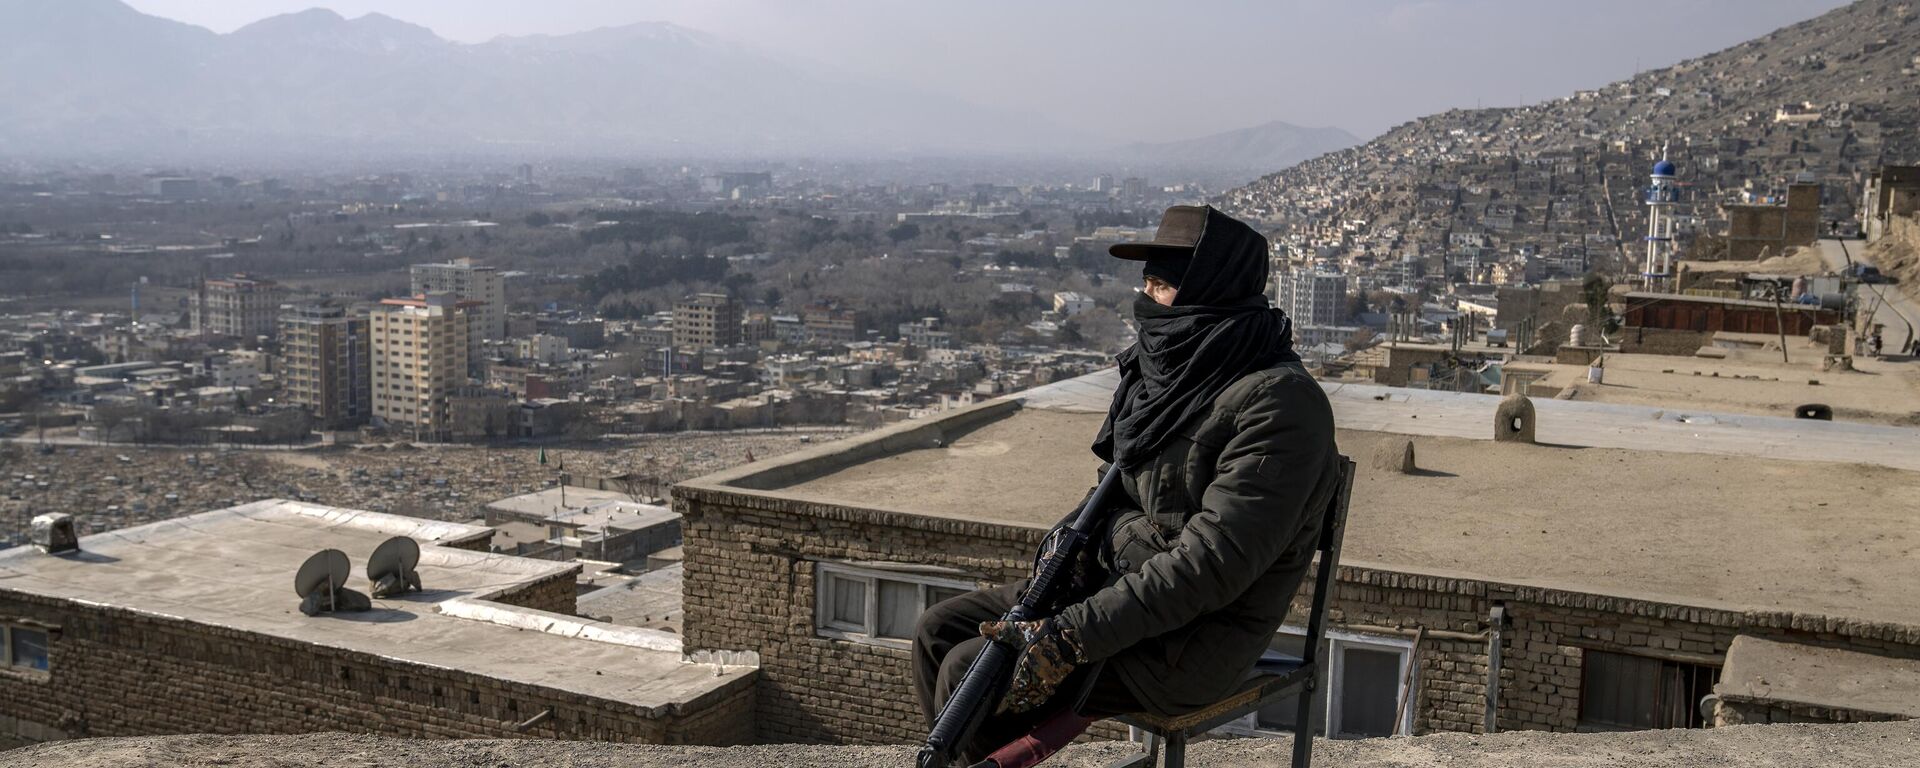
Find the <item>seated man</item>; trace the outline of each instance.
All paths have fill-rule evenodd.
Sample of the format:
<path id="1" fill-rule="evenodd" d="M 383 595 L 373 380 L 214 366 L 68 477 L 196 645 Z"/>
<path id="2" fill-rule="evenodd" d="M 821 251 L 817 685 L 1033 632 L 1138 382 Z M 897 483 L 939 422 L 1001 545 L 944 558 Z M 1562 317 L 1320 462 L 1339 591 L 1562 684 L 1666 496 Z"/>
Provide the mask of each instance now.
<path id="1" fill-rule="evenodd" d="M 1169 208 L 1152 243 L 1113 245 L 1111 255 L 1143 262 L 1144 285 L 1134 304 L 1140 340 L 1117 358 L 1121 379 L 1093 452 L 1123 470 L 1124 506 L 1101 534 L 1097 563 L 1084 563 L 1076 579 L 1090 582 L 1087 596 L 1046 620 L 1008 624 L 997 620 L 1014 604 L 1026 581 L 965 594 L 930 607 L 920 619 L 914 645 L 916 692 L 930 724 L 985 642 L 1004 642 L 1022 650 L 1001 709 L 961 751 L 972 763 L 1067 706 L 1090 718 L 1145 711 L 1170 717 L 1199 709 L 1226 696 L 1245 678 L 1280 626 L 1314 553 L 1322 509 L 1334 494 L 1338 470 L 1330 403 L 1291 350 L 1290 322 L 1264 295 L 1269 260 L 1266 239 L 1248 226 L 1210 207 Z"/>

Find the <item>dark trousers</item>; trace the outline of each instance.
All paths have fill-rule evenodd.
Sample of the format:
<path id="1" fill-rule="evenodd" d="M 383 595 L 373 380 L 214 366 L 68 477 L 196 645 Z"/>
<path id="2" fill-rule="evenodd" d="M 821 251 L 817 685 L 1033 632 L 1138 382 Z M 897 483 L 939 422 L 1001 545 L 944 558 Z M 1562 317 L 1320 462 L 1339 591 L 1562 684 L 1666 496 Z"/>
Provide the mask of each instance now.
<path id="1" fill-rule="evenodd" d="M 958 687 L 969 665 L 989 641 L 979 635 L 980 622 L 1000 619 L 1016 602 L 1025 580 L 1010 585 L 974 591 L 931 606 L 919 617 L 913 645 L 915 689 L 929 728 L 952 691 Z M 1060 687 L 1054 700 L 1025 714 L 989 717 L 961 751 L 968 763 L 977 762 L 996 749 L 1025 734 L 1084 692 L 1087 696 L 1078 708 L 1081 715 L 1097 718 L 1142 711 L 1141 705 L 1115 674 L 1097 674 L 1097 667 L 1077 670 Z"/>

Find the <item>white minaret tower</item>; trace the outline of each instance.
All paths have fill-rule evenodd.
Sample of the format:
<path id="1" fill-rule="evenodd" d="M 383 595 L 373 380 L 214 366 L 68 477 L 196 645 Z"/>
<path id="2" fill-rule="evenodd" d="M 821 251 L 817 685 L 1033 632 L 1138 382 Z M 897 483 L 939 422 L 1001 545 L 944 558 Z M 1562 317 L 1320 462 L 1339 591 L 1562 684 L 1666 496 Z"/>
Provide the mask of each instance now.
<path id="1" fill-rule="evenodd" d="M 1678 203 L 1679 190 L 1675 182 L 1675 167 L 1666 157 L 1666 149 L 1663 145 L 1661 159 L 1653 166 L 1650 185 L 1646 191 L 1646 203 L 1648 207 L 1648 233 L 1646 237 L 1646 258 L 1643 272 L 1644 288 L 1649 291 L 1660 290 L 1667 287 L 1672 274 L 1674 221 L 1672 207 Z"/>

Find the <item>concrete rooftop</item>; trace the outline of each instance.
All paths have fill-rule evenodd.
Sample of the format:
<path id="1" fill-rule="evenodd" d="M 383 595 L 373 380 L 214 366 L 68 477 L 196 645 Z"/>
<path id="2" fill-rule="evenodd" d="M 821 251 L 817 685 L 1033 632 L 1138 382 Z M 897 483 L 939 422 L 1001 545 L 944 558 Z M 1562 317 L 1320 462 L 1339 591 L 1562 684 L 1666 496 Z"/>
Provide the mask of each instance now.
<path id="1" fill-rule="evenodd" d="M 562 490 L 557 487 L 550 488 L 500 499 L 487 504 L 485 508 L 541 519 L 577 512 L 591 506 L 618 502 L 632 503 L 632 497 L 623 492 L 568 486 L 564 490 L 565 504 L 562 503 Z"/>
<path id="2" fill-rule="evenodd" d="M 601 625 L 488 601 L 488 596 L 509 587 L 575 570 L 571 564 L 468 551 L 434 545 L 485 533 L 472 526 L 278 500 L 265 501 L 84 537 L 80 553 L 51 556 L 29 546 L 0 551 L 0 590 L 96 603 L 529 684 L 646 707 L 684 703 L 727 686 L 751 670 L 731 668 L 718 677 L 712 666 L 683 663 L 676 637 L 666 633 Z M 366 593 L 365 560 L 379 543 L 394 535 L 410 536 L 424 545 L 418 570 L 425 591 L 374 601 L 374 611 L 309 617 L 300 613 L 292 582 L 297 568 L 311 553 L 327 547 L 343 550 L 355 566 L 347 587 Z"/>
<path id="3" fill-rule="evenodd" d="M 1917 430 L 1539 400 L 1541 437 L 1557 446 L 1491 443 L 1493 398 L 1358 385 L 1331 385 L 1341 449 L 1360 463 L 1342 562 L 1399 571 L 1459 576 L 1716 608 L 1782 610 L 1920 625 L 1920 556 L 1920 472 L 1910 471 L 1920 452 L 1888 448 L 1914 442 Z M 1098 461 L 1087 450 L 1110 395 L 1100 373 L 1020 396 L 1022 408 L 1003 402 L 943 417 L 954 425 L 911 424 L 801 455 L 767 472 L 750 465 L 703 481 L 741 491 L 932 516 L 1046 526 L 1060 518 L 1094 481 Z M 1407 476 L 1372 469 L 1367 459 L 1376 443 L 1411 433 L 1423 472 Z"/>
<path id="4" fill-rule="evenodd" d="M 1920 426 L 1920 369 L 1909 361 L 1855 357 L 1853 371 L 1820 371 L 1824 345 L 1814 346 L 1803 337 L 1788 337 L 1788 362 L 1783 362 L 1777 337 L 1722 333 L 1714 352 L 1725 358 L 1610 353 L 1605 356 L 1604 383 L 1588 384 L 1586 366 L 1533 363 L 1516 366 L 1549 372 L 1540 384 L 1561 389 L 1559 397 L 1582 401 L 1658 407 L 1680 402 L 1702 410 L 1787 417 L 1801 404 L 1818 403 L 1833 407 L 1836 420 L 1909 427 Z"/>
<path id="5" fill-rule="evenodd" d="M 1890 658 L 1855 651 L 1820 647 L 1740 636 L 1729 647 L 1719 683 L 1714 691 L 1725 698 L 1843 710 L 1856 710 L 1912 719 L 1920 716 L 1920 660 Z"/>

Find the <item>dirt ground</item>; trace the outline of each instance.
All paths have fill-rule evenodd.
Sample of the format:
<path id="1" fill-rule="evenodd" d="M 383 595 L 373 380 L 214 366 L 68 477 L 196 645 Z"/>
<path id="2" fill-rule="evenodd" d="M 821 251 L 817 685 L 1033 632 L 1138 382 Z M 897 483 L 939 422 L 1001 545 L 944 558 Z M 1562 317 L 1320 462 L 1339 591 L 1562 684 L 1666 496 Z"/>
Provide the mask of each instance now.
<path id="1" fill-rule="evenodd" d="M 347 734 L 313 734 L 292 736 L 187 736 L 99 739 L 53 743 L 0 753 L 0 763 L 13 768 L 131 768 L 163 765 L 262 768 L 321 766 L 329 768 L 505 768 L 509 766 L 541 766 L 551 768 L 760 768 L 765 765 L 810 768 L 895 768 L 912 765 L 912 748 L 904 746 L 854 747 L 771 745 L 731 748 L 646 746 L 552 741 L 420 741 Z M 1316 743 L 1314 765 L 1329 768 L 1488 768 L 1514 766 L 1553 768 L 1726 768 L 1920 765 L 1920 722 L 1835 725 L 1770 725 L 1610 734 L 1557 734 L 1517 732 L 1485 736 L 1458 734 Z M 1191 765 L 1231 768 L 1285 765 L 1290 744 L 1287 740 L 1241 739 L 1194 744 L 1188 755 Z M 1075 745 L 1046 763 L 1067 768 L 1090 768 L 1107 764 L 1136 747 L 1117 743 Z"/>
<path id="2" fill-rule="evenodd" d="M 479 515 L 482 507 L 493 500 L 551 486 L 563 471 L 575 478 L 629 474 L 653 479 L 635 490 L 662 497 L 671 483 L 854 433 L 846 428 L 795 428 L 791 429 L 657 434 L 583 444 L 547 446 L 548 463 L 540 464 L 541 447 L 434 446 L 383 450 L 338 448 L 291 451 L 259 451 L 121 446 L 58 446 L 43 455 L 20 443 L 0 445 L 0 546 L 24 542 L 30 517 L 54 509 L 74 513 L 85 533 L 97 533 L 274 497 L 441 520 L 464 521 Z"/>

